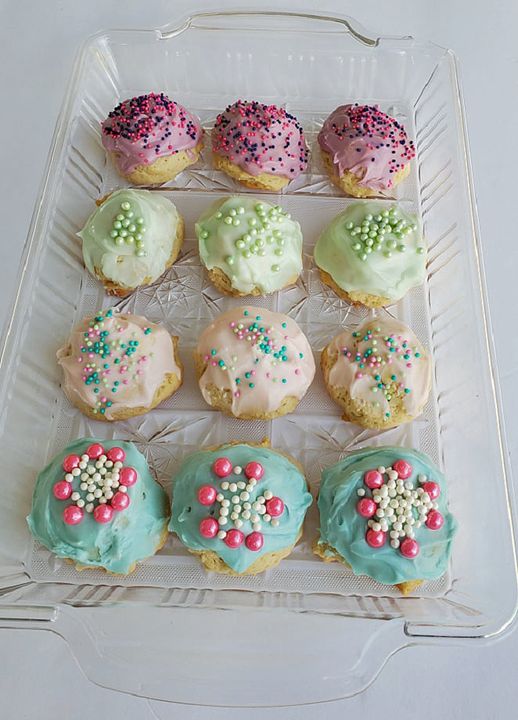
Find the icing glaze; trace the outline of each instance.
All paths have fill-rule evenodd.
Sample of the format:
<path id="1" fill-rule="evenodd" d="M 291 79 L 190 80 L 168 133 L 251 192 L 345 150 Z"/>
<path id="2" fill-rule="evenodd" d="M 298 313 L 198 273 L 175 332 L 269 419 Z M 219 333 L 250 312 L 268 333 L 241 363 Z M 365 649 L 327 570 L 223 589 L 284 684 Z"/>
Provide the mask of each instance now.
<path id="1" fill-rule="evenodd" d="M 220 315 L 200 336 L 197 351 L 207 365 L 199 381 L 201 392 L 210 405 L 208 386 L 214 385 L 220 388 L 229 388 L 232 396 L 232 413 L 237 415 L 260 411 L 267 413 L 275 411 L 286 397 L 302 398 L 312 381 L 315 373 L 315 365 L 313 355 L 307 339 L 295 321 L 283 314 L 252 306 L 246 306 L 233 309 Z"/>
<path id="2" fill-rule="evenodd" d="M 338 107 L 326 119 L 318 136 L 318 141 L 322 150 L 330 155 L 333 163 L 339 175 L 343 175 L 346 170 L 352 173 L 358 178 L 359 185 L 378 191 L 383 191 L 392 187 L 394 174 L 403 169 L 415 156 L 414 144 L 408 137 L 404 127 L 389 115 L 383 112 L 376 106 L 350 104 Z"/>
<path id="3" fill-rule="evenodd" d="M 172 338 L 164 328 L 148 321 L 145 317 L 121 313 L 117 314 L 110 309 L 98 312 L 93 318 L 87 318 L 72 332 L 67 344 L 58 351 L 57 357 L 64 374 L 63 390 L 72 402 L 78 400 L 92 408 L 93 413 L 102 415 L 109 420 L 122 408 L 150 407 L 157 390 L 171 373 L 181 378 L 181 370 L 176 363 Z"/>
<path id="4" fill-rule="evenodd" d="M 248 173 L 255 176 L 264 173 L 285 177 L 291 180 L 295 178 L 306 169 L 309 153 L 306 146 L 303 129 L 295 117 L 282 108 L 253 101 L 237 100 L 218 115 L 212 134 L 212 149 L 215 154 L 225 157 Z"/>
<path id="5" fill-rule="evenodd" d="M 353 203 L 334 218 L 321 234 L 315 246 L 314 255 L 316 264 L 330 275 L 338 286 L 347 292 L 362 292 L 394 301 L 400 299 L 409 289 L 422 283 L 425 276 L 426 253 L 421 233 L 415 218 L 395 205 L 389 207 L 382 201 Z"/>
<path id="6" fill-rule="evenodd" d="M 171 256 L 177 233 L 180 217 L 173 203 L 158 193 L 145 190 L 121 189 L 111 194 L 89 217 L 84 227 L 78 234 L 82 238 L 83 256 L 86 267 L 95 276 L 99 270 L 104 277 L 122 287 L 135 288 L 146 280 L 152 282 L 163 273 Z"/>
<path id="7" fill-rule="evenodd" d="M 360 400 L 378 407 L 383 416 L 390 420 L 390 401 L 395 394 L 403 398 L 404 409 L 410 415 L 414 416 L 419 413 L 428 398 L 431 382 L 431 362 L 429 356 L 413 332 L 405 324 L 387 316 L 368 319 L 353 331 L 345 331 L 335 336 L 328 346 L 328 353 L 337 354 L 337 360 L 330 370 L 328 381 L 331 386 L 346 388 L 352 399 Z"/>
<path id="8" fill-rule="evenodd" d="M 175 476 L 171 519 L 169 527 L 189 549 L 197 551 L 209 550 L 215 552 L 234 572 L 243 573 L 262 555 L 288 548 L 296 542 L 307 509 L 312 501 L 304 477 L 298 468 L 284 456 L 267 448 L 239 444 L 220 447 L 214 451 L 200 451 L 188 456 Z M 208 486 L 214 495 L 213 503 L 200 502 L 200 495 L 204 497 Z"/>
<path id="9" fill-rule="evenodd" d="M 302 236 L 300 225 L 279 207 L 247 196 L 233 196 L 216 202 L 202 214 L 195 226 L 202 261 L 208 269 L 219 268 L 229 277 L 233 288 L 244 293 L 250 292 L 257 287 L 264 293 L 271 293 L 283 287 L 299 275 L 302 269 Z"/>
<path id="10" fill-rule="evenodd" d="M 127 174 L 132 172 L 139 166 L 152 164 L 158 158 L 175 154 L 181 151 L 191 152 L 193 160 L 197 156 L 191 151 L 201 141 L 202 129 L 198 118 L 181 105 L 171 100 L 162 93 L 144 95 L 125 100 L 114 109 L 102 123 L 101 128 L 103 145 L 107 151 L 114 154 L 114 158 L 120 172 Z"/>
<path id="11" fill-rule="evenodd" d="M 151 475 L 144 457 L 132 443 L 85 438 L 76 441 L 56 456 L 38 476 L 33 496 L 32 510 L 27 519 L 30 530 L 36 539 L 58 556 L 71 559 L 80 565 L 102 567 L 113 573 L 128 573 L 135 563 L 153 554 L 162 542 L 168 521 L 167 496 Z M 62 483 L 70 486 L 70 492 L 62 498 Z"/>
<path id="12" fill-rule="evenodd" d="M 426 580 L 438 578 L 446 572 L 451 552 L 452 540 L 458 525 L 448 509 L 446 479 L 426 455 L 415 450 L 397 447 L 366 448 L 352 453 L 343 460 L 323 471 L 318 501 L 320 517 L 320 542 L 330 544 L 358 575 L 367 575 L 384 584 L 395 584 L 418 579 Z M 426 483 L 433 483 L 435 500 L 425 491 Z M 372 500 L 377 509 L 371 514 L 373 506 L 364 500 Z M 406 470 L 399 474 L 398 463 Z"/>

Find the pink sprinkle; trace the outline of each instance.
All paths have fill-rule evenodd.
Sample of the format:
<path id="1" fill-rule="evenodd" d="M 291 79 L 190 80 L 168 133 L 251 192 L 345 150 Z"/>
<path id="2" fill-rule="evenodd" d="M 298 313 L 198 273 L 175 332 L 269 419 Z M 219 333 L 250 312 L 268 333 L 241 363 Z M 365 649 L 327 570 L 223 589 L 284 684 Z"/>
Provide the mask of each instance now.
<path id="1" fill-rule="evenodd" d="M 140 369 L 139 368 L 136 372 L 137 375 L 142 375 L 143 373 L 144 372 Z"/>
<path id="2" fill-rule="evenodd" d="M 269 379 L 270 379 L 271 375 L 268 371 L 266 374 L 266 378 Z"/>
<path id="3" fill-rule="evenodd" d="M 406 365 L 406 367 L 410 368 L 412 367 L 412 363 L 408 362 Z"/>
<path id="4" fill-rule="evenodd" d="M 102 398 L 101 396 L 101 402 L 106 402 L 107 400 L 107 398 L 103 396 Z"/>
<path id="5" fill-rule="evenodd" d="M 356 375 L 357 380 L 358 379 L 361 379 L 363 376 L 364 375 L 360 372 L 359 371 Z"/>
<path id="6" fill-rule="evenodd" d="M 77 358 L 77 362 L 82 363 L 82 359 L 83 358 L 79 357 Z"/>
<path id="7" fill-rule="evenodd" d="M 125 379 L 122 381 L 124 385 L 128 385 L 129 384 L 129 380 L 127 379 Z"/>
<path id="8" fill-rule="evenodd" d="M 216 366 L 217 364 L 215 360 L 212 360 L 211 363 L 212 366 Z"/>
<path id="9" fill-rule="evenodd" d="M 295 371 L 294 371 L 296 375 L 300 375 L 300 371 L 301 372 L 299 368 L 296 368 Z"/>
<path id="10" fill-rule="evenodd" d="M 252 376 L 255 376 L 256 374 L 255 370 L 252 370 L 251 373 Z"/>
<path id="11" fill-rule="evenodd" d="M 234 396 L 238 398 L 240 397 L 240 391 L 235 391 Z"/>
<path id="12" fill-rule="evenodd" d="M 94 358 L 94 354 L 93 353 L 89 353 L 88 356 L 90 359 Z"/>

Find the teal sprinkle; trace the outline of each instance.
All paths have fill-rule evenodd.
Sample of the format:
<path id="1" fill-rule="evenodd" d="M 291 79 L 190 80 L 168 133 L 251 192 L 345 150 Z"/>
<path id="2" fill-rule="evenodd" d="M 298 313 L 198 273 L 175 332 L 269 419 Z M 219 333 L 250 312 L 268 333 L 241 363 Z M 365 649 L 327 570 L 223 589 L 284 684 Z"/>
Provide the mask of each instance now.
<path id="1" fill-rule="evenodd" d="M 249 382 L 249 386 L 252 390 L 255 386 L 253 382 L 252 381 L 250 384 Z"/>
<path id="2" fill-rule="evenodd" d="M 115 381 L 114 384 L 116 386 L 117 386 L 121 383 L 119 381 Z"/>
<path id="3" fill-rule="evenodd" d="M 235 381 L 236 385 L 239 385 L 241 381 L 241 379 L 240 378 L 236 378 Z"/>
<path id="4" fill-rule="evenodd" d="M 152 329 L 148 327 L 144 330 L 144 334 L 147 335 L 151 333 L 152 331 Z"/>
<path id="5" fill-rule="evenodd" d="M 249 372 L 245 372 L 245 378 L 248 379 L 251 377 L 251 373 Z"/>
<path id="6" fill-rule="evenodd" d="M 247 316 L 249 315 L 249 311 L 245 310 L 243 314 L 245 315 L 243 316 Z"/>
<path id="7" fill-rule="evenodd" d="M 212 349 L 211 351 L 211 355 L 214 356 L 215 356 L 217 352 L 216 349 Z"/>
<path id="8" fill-rule="evenodd" d="M 422 355 L 418 352 L 415 352 L 415 358 L 418 358 Z"/>
<path id="9" fill-rule="evenodd" d="M 110 364 L 106 363 L 103 365 L 104 369 L 109 369 L 109 365 Z"/>
<path id="10" fill-rule="evenodd" d="M 405 388 L 404 390 L 405 394 L 409 394 L 411 392 L 410 388 Z"/>
<path id="11" fill-rule="evenodd" d="M 397 376 L 396 375 L 392 375 L 391 377 L 392 381 L 396 381 L 397 380 Z"/>
<path id="12" fill-rule="evenodd" d="M 101 414 L 105 414 L 105 408 L 101 408 L 100 411 Z"/>
<path id="13" fill-rule="evenodd" d="M 114 364 L 118 364 L 120 363 L 120 359 L 116 358 L 114 361 Z"/>
<path id="14" fill-rule="evenodd" d="M 287 323 L 285 322 L 284 322 L 281 324 L 282 328 L 286 328 L 287 327 Z"/>
<path id="15" fill-rule="evenodd" d="M 218 364 L 219 364 L 220 367 L 224 367 L 225 364 L 223 360 L 221 359 L 220 359 Z"/>
<path id="16" fill-rule="evenodd" d="M 283 378 L 282 381 L 283 384 L 286 384 L 287 383 L 287 379 L 285 378 Z"/>

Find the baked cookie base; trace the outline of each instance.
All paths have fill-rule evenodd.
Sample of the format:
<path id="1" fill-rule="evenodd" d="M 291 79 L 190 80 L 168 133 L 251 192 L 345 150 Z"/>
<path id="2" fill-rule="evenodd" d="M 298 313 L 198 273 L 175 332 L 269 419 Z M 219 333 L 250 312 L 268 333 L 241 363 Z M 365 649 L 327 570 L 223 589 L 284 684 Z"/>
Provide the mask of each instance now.
<path id="1" fill-rule="evenodd" d="M 288 178 L 267 173 L 260 173 L 257 175 L 252 175 L 233 163 L 227 158 L 213 152 L 213 164 L 215 168 L 224 172 L 231 178 L 252 189 L 259 189 L 273 192 L 277 192 L 284 188 L 290 181 Z"/>
<path id="2" fill-rule="evenodd" d="M 325 284 L 332 288 L 335 293 L 341 298 L 354 305 L 363 306 L 374 309 L 391 305 L 396 303 L 402 298 L 392 299 L 374 295 L 357 291 L 346 291 L 339 286 L 334 280 L 331 275 L 322 269 L 318 268 L 321 281 Z"/>
<path id="3" fill-rule="evenodd" d="M 349 568 L 351 567 L 347 562 L 338 552 L 335 548 L 327 543 L 320 543 L 317 539 L 313 545 L 313 550 L 314 554 L 321 558 L 325 563 L 335 562 L 339 562 Z M 407 596 L 423 583 L 423 580 L 416 579 L 402 582 L 395 585 L 405 597 Z"/>
<path id="4" fill-rule="evenodd" d="M 330 353 L 327 346 L 321 353 L 320 363 L 327 392 L 330 396 L 344 411 L 342 418 L 346 421 L 354 423 L 368 429 L 384 430 L 389 429 L 413 420 L 421 414 L 425 403 L 421 406 L 416 414 L 411 415 L 405 410 L 404 394 L 399 387 L 394 386 L 391 393 L 392 398 L 388 403 L 391 415 L 387 420 L 382 411 L 366 401 L 352 398 L 347 388 L 330 384 L 329 375 L 338 358 L 338 353 Z"/>
<path id="5" fill-rule="evenodd" d="M 112 417 L 108 418 L 102 414 L 93 412 L 93 408 L 89 405 L 76 397 L 67 395 L 70 402 L 82 412 L 86 416 L 93 420 L 109 423 L 117 421 L 126 420 L 130 418 L 145 414 L 161 403 L 177 391 L 181 385 L 183 380 L 183 366 L 177 352 L 178 340 L 177 336 L 171 336 L 173 343 L 173 356 L 176 364 L 180 370 L 180 375 L 173 373 L 168 373 L 161 384 L 157 389 L 149 406 L 125 407 L 113 412 Z"/>
<path id="6" fill-rule="evenodd" d="M 358 198 L 367 198 L 384 197 L 384 195 L 378 191 L 364 186 L 360 184 L 361 179 L 349 171 L 345 171 L 342 175 L 338 175 L 337 170 L 330 154 L 322 150 L 321 153 L 324 165 L 331 181 L 335 185 L 347 195 Z M 410 163 L 407 163 L 403 168 L 393 175 L 393 181 L 392 190 L 410 174 Z"/>
<path id="7" fill-rule="evenodd" d="M 95 275 L 104 286 L 107 293 L 121 298 L 125 298 L 134 291 L 137 287 L 126 287 L 118 284 L 106 277 L 99 268 L 95 267 Z M 183 217 L 179 215 L 176 232 L 170 256 L 166 263 L 161 275 L 174 264 L 180 252 L 184 238 L 184 230 L 185 226 Z M 158 278 L 154 278 L 147 276 L 138 287 L 144 287 L 154 282 Z"/>
<path id="8" fill-rule="evenodd" d="M 125 174 L 119 171 L 120 175 L 127 180 L 130 184 L 138 186 L 149 186 L 160 185 L 172 180 L 187 167 L 197 162 L 201 151 L 203 147 L 203 141 L 202 140 L 193 148 L 188 150 L 184 150 L 169 156 L 160 157 L 152 163 L 148 165 L 139 165 L 130 173 Z M 117 153 L 110 153 L 115 166 L 118 170 Z"/>
<path id="9" fill-rule="evenodd" d="M 247 292 L 242 292 L 233 287 L 230 279 L 221 268 L 214 268 L 207 271 L 209 278 L 215 287 L 221 292 L 227 295 L 236 297 L 257 296 L 264 296 L 292 286 L 297 282 L 298 276 L 289 279 L 287 283 L 267 293 L 258 287 L 253 287 L 251 291 Z"/>

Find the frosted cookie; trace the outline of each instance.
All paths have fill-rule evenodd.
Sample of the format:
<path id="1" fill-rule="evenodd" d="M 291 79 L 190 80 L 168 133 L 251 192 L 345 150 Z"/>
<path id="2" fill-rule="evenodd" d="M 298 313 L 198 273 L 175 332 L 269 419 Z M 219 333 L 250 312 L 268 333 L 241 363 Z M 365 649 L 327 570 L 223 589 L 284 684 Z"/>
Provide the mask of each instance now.
<path id="1" fill-rule="evenodd" d="M 406 213 L 397 205 L 388 206 L 384 202 L 373 201 L 353 204 L 337 215 L 323 231 L 315 245 L 314 256 L 322 281 L 333 289 L 339 297 L 354 303 L 374 308 L 392 304 L 398 301 L 412 288 L 421 284 L 425 279 L 426 251 L 423 239 L 415 217 Z"/>
<path id="2" fill-rule="evenodd" d="M 352 331 L 342 331 L 324 349 L 321 356 L 321 365 L 327 390 L 330 395 L 344 410 L 343 419 L 371 429 L 386 429 L 412 420 L 420 415 L 428 398 L 431 386 L 431 361 L 429 355 L 415 335 L 407 326 L 387 315 L 383 317 L 370 318 Z"/>
<path id="3" fill-rule="evenodd" d="M 74 442 L 61 452 L 39 473 L 34 491 L 31 512 L 26 521 L 35 538 L 57 556 L 71 560 L 79 571 L 85 567 L 102 568 L 115 574 L 128 574 L 134 570 L 136 563 L 154 554 L 166 541 L 169 516 L 167 495 L 150 474 L 145 458 L 131 442 L 84 438 Z"/>
<path id="4" fill-rule="evenodd" d="M 410 162 L 415 156 L 414 143 L 409 139 L 403 126 L 391 116 L 383 112 L 377 106 L 361 105 L 356 104 L 339 106 L 326 119 L 318 136 L 318 141 L 325 166 L 333 183 L 346 193 L 355 197 L 364 198 L 379 196 L 393 190 L 410 173 Z"/>
<path id="5" fill-rule="evenodd" d="M 182 380 L 182 366 L 177 354 L 178 338 L 170 335 L 164 328 L 140 316 L 122 313 L 118 314 L 110 309 L 98 312 L 93 318 L 86 318 L 72 333 L 65 346 L 57 352 L 58 363 L 63 368 L 63 389 L 69 400 L 85 414 L 93 419 L 111 421 L 122 420 L 146 413 L 170 396 L 180 387 Z"/>
<path id="6" fill-rule="evenodd" d="M 293 411 L 306 392 L 314 377 L 315 367 L 313 355 L 307 339 L 295 321 L 283 314 L 252 306 L 246 306 L 233 309 L 220 315 L 200 336 L 195 355 L 195 360 L 201 393 L 208 404 L 226 413 L 242 419 L 269 419 L 281 416 Z"/>
<path id="7" fill-rule="evenodd" d="M 248 187 L 273 191 L 279 191 L 306 170 L 309 154 L 306 144 L 303 130 L 297 119 L 283 108 L 254 101 L 237 100 L 218 115 L 212 133 L 212 146 L 214 166 Z"/>
<path id="8" fill-rule="evenodd" d="M 184 223 L 174 204 L 161 194 L 144 190 L 122 189 L 111 194 L 95 209 L 78 235 L 82 240 L 83 259 L 89 272 L 100 280 L 108 293 L 124 297 L 138 287 L 148 285 L 156 280 L 175 262 L 182 246 L 184 234 Z"/>
<path id="9" fill-rule="evenodd" d="M 290 553 L 301 534 L 305 514 L 312 501 L 303 473 L 294 460 L 265 446 L 259 446 L 242 443 L 232 443 L 213 449 L 194 453 L 185 460 L 175 476 L 170 529 L 175 532 L 186 547 L 198 557 L 207 570 L 233 575 L 253 575 L 275 566 Z"/>
<path id="10" fill-rule="evenodd" d="M 136 185 L 150 185 L 161 184 L 173 179 L 184 169 L 197 161 L 202 147 L 203 132 L 198 118 L 181 105 L 171 100 L 164 93 L 151 93 L 122 101 L 101 124 L 102 144 L 111 157 L 120 175 L 130 183 Z"/>
<path id="11" fill-rule="evenodd" d="M 320 519 L 320 536 L 315 545 L 315 553 L 325 561 L 340 561 L 349 566 L 356 575 L 366 575 L 383 584 L 397 586 L 404 595 L 409 594 L 424 581 L 440 578 L 447 570 L 451 552 L 452 540 L 458 525 L 448 509 L 446 479 L 426 455 L 415 450 L 396 447 L 365 448 L 350 454 L 343 460 L 323 471 L 318 500 Z"/>
<path id="12" fill-rule="evenodd" d="M 217 201 L 202 214 L 195 226 L 201 260 L 215 286 L 223 292 L 237 296 L 250 295 L 263 295 L 274 292 L 295 283 L 302 269 L 302 235 L 299 223 L 281 208 L 248 196 L 232 196 Z"/>

